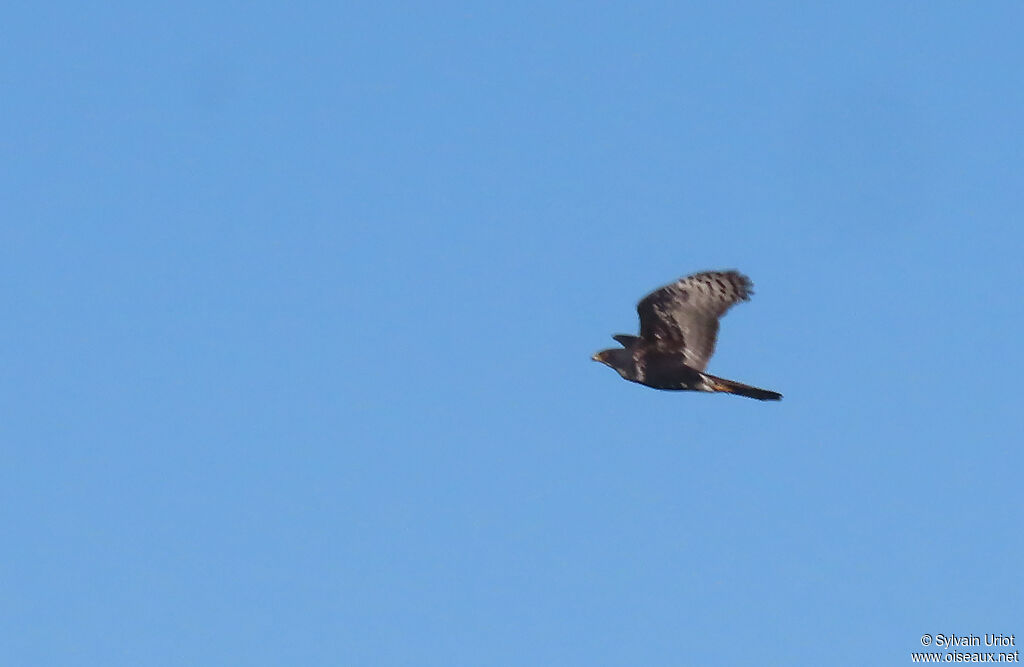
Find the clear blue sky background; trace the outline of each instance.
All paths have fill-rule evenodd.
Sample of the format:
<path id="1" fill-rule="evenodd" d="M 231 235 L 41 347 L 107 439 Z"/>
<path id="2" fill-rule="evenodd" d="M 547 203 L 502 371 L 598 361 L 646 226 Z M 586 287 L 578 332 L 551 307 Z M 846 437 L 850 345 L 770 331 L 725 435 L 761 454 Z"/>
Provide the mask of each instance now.
<path id="1" fill-rule="evenodd" d="M 1018 2 L 738 3 L 125 3 L 10 3 L 0 25 L 2 365 L 2 520 L 0 662 L 6 665 L 464 665 L 905 664 L 923 633 L 1024 633 L 1022 265 L 1024 186 L 1024 10 Z M 726 316 L 712 372 L 784 392 L 782 403 L 645 389 L 588 360 L 615 332 L 635 332 L 634 303 L 649 290 L 695 270 L 732 267 L 752 276 L 758 295 Z"/>

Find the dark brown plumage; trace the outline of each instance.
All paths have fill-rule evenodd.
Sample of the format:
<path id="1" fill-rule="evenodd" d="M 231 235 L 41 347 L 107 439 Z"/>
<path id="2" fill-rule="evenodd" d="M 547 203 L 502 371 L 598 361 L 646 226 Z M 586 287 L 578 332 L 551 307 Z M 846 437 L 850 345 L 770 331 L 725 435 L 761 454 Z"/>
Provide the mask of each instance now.
<path id="1" fill-rule="evenodd" d="M 752 292 L 751 280 L 738 272 L 730 270 L 697 273 L 658 289 L 643 298 L 637 306 L 640 323 L 640 336 L 616 335 L 612 337 L 624 347 L 603 350 L 592 357 L 614 369 L 625 379 L 658 389 L 732 393 L 762 400 L 780 400 L 782 394 L 710 375 L 704 371 L 715 349 L 720 318 L 736 303 L 748 300 Z"/>

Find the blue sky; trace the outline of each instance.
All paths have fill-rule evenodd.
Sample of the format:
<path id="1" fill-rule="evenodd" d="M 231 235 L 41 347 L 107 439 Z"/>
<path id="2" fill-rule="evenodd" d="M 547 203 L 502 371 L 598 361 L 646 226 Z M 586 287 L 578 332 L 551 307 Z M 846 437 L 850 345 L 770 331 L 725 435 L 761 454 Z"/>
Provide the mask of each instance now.
<path id="1" fill-rule="evenodd" d="M 9 5 L 0 29 L 2 253 L 2 521 L 0 663 L 14 665 L 464 665 L 905 664 L 924 633 L 1024 633 L 1021 359 L 1024 70 L 1019 3 L 302 3 L 108 3 L 102 4 Z M 758 294 L 725 317 L 711 372 L 783 392 L 782 403 L 650 390 L 624 381 L 588 357 L 636 327 L 634 303 L 649 290 L 695 270 L 734 267 L 752 276 Z"/>

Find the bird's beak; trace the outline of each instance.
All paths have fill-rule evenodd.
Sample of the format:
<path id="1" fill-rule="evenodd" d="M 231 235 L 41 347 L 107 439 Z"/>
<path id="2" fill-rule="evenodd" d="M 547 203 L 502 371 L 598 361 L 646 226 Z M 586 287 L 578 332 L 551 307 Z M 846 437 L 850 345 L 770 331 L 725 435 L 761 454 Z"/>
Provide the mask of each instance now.
<path id="1" fill-rule="evenodd" d="M 599 362 L 603 361 L 601 357 L 600 353 L 596 353 L 591 357 L 592 361 L 595 361 Z"/>

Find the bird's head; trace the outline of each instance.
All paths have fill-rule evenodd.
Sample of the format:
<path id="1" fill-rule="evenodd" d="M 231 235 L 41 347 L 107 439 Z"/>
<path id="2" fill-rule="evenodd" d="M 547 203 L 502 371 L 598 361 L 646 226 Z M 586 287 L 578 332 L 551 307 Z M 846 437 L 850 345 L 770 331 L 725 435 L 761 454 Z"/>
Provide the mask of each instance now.
<path id="1" fill-rule="evenodd" d="M 626 349 L 617 348 L 599 351 L 590 358 L 594 361 L 600 362 L 612 368 L 625 378 L 629 370 L 635 365 L 631 351 Z"/>

